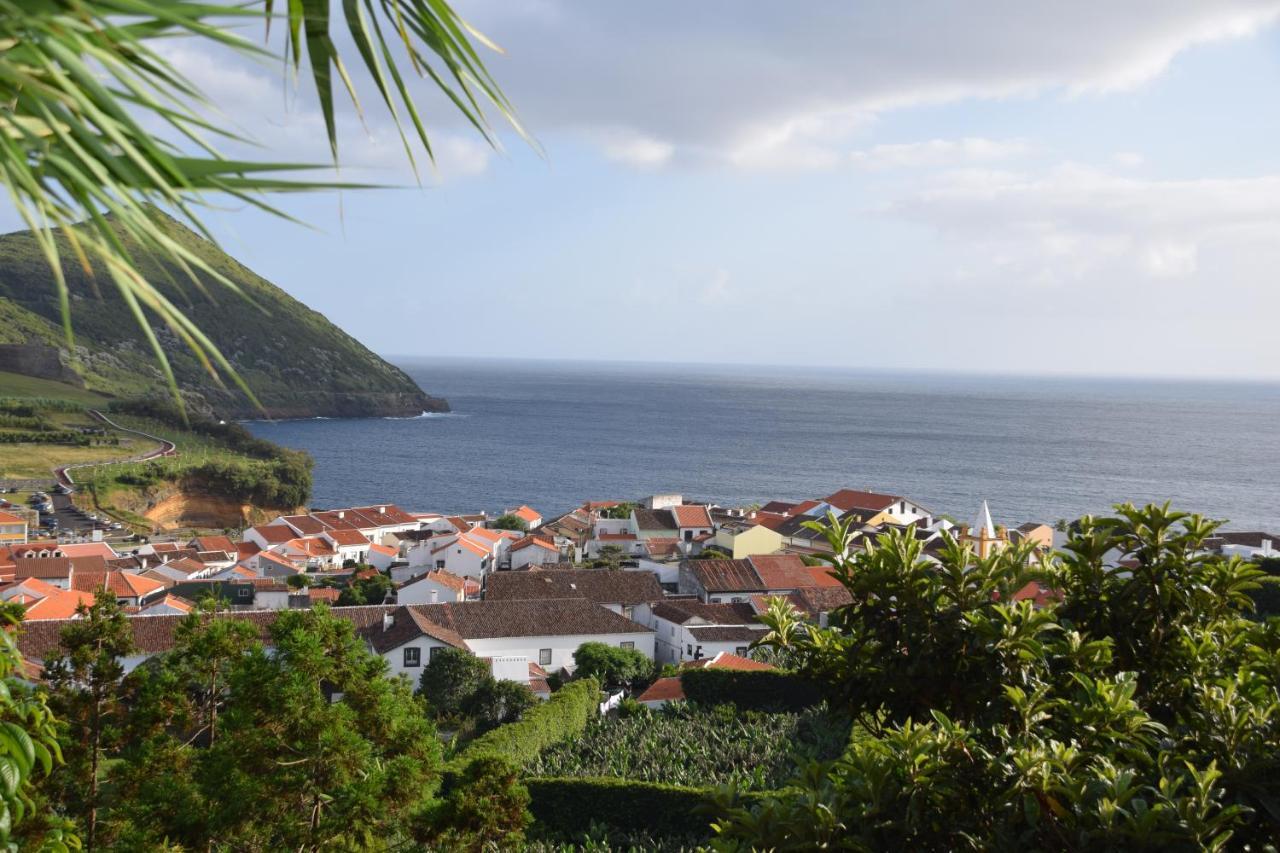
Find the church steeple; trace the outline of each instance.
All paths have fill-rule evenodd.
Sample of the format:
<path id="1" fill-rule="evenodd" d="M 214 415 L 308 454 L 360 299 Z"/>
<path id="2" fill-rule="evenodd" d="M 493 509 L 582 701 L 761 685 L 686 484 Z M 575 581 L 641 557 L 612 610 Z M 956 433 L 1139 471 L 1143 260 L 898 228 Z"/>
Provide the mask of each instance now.
<path id="1" fill-rule="evenodd" d="M 989 508 L 988 502 L 984 499 L 980 509 L 973 523 L 963 538 L 972 544 L 975 552 L 979 558 L 985 558 L 994 551 L 1008 544 L 1008 535 L 1004 528 L 997 528 L 994 523 Z"/>

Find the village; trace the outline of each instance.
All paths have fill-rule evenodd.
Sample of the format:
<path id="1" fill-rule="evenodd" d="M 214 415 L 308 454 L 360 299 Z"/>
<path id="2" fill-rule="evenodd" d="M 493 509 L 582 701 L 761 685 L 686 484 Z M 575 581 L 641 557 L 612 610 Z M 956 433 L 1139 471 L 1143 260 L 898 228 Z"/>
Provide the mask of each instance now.
<path id="1" fill-rule="evenodd" d="M 851 601 L 848 591 L 830 572 L 831 543 L 811 523 L 832 517 L 852 525 L 848 548 L 857 549 L 892 528 L 910 532 L 928 559 L 952 539 L 982 556 L 1020 542 L 1041 553 L 1059 545 L 1066 533 L 1046 523 L 997 524 L 984 500 L 971 524 L 958 524 L 901 495 L 842 489 L 820 498 L 732 508 L 687 501 L 679 494 L 653 495 L 641 501 L 590 501 L 553 519 L 524 504 L 498 516 L 410 512 L 389 503 L 282 516 L 244 530 L 240 536 L 212 535 L 143 544 L 31 540 L 24 517 L 0 511 L 0 599 L 26 609 L 19 646 L 36 678 L 44 661 L 58 655 L 62 629 L 106 593 L 126 612 L 138 651 L 123 663 L 126 671 L 171 648 L 177 624 L 201 602 L 212 601 L 227 616 L 255 623 L 263 637 L 278 612 L 323 604 L 351 622 L 370 649 L 386 660 L 389 674 L 416 682 L 442 648 L 460 649 L 487 660 L 495 678 L 527 685 L 540 698 L 550 697 L 551 685 L 573 677 L 577 649 L 590 642 L 638 652 L 658 666 L 758 669 L 751 647 L 768 631 L 760 618 L 776 596 L 785 599 L 809 620 L 825 627 L 829 612 Z M 1218 553 L 1254 559 L 1274 556 L 1276 537 L 1260 532 L 1217 532 L 1210 544 Z M 637 698 L 652 707 L 681 697 L 679 678 L 660 678 Z M 1031 581 L 1014 598 L 1042 604 L 1055 599 L 1056 592 Z"/>

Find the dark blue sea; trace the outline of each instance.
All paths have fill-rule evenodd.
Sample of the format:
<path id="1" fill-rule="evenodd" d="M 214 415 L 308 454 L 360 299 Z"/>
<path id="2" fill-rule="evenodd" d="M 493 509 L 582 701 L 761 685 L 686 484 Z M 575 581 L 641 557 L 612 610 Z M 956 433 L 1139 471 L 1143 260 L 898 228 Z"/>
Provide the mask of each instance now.
<path id="1" fill-rule="evenodd" d="M 449 399 L 454 413 L 413 419 L 313 420 L 251 423 L 250 428 L 265 439 L 310 452 L 316 460 L 313 505 L 323 507 L 391 501 L 413 510 L 454 512 L 497 511 L 527 502 L 549 517 L 591 499 L 630 498 L 671 491 L 728 505 L 819 496 L 847 487 L 903 494 L 936 511 L 968 519 L 986 498 L 998 523 L 1048 521 L 1106 512 L 1115 501 L 1173 501 L 1176 506 L 1231 520 L 1231 528 L 1280 530 L 1280 384 L 962 376 L 781 368 L 396 359 L 429 393 Z"/>

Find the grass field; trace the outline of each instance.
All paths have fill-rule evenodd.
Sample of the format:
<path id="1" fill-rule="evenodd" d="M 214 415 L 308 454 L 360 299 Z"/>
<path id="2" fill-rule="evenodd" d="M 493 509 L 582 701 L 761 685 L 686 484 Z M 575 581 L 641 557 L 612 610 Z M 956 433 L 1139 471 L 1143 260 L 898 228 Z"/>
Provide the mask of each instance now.
<path id="1" fill-rule="evenodd" d="M 91 406 L 105 405 L 107 398 L 99 394 L 59 382 L 0 371 L 0 397 L 29 397 L 59 399 Z"/>

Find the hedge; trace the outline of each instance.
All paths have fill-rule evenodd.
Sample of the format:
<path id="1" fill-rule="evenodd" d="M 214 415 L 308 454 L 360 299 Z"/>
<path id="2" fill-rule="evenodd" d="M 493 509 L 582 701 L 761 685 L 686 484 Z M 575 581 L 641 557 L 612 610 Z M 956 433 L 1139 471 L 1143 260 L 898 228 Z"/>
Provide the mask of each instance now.
<path id="1" fill-rule="evenodd" d="M 680 676 L 686 699 L 703 705 L 734 704 L 741 710 L 780 711 L 798 711 L 819 704 L 823 699 L 821 692 L 814 683 L 794 674 L 771 670 L 745 671 L 705 668 L 686 671 Z"/>
<path id="2" fill-rule="evenodd" d="M 1280 576 L 1268 575 L 1256 579 L 1260 587 L 1248 593 L 1253 598 L 1256 608 L 1255 613 L 1259 619 L 1264 619 L 1274 616 L 1280 616 Z"/>
<path id="3" fill-rule="evenodd" d="M 520 720 L 497 727 L 468 744 L 446 769 L 446 786 L 460 775 L 467 765 L 482 757 L 495 756 L 519 768 L 535 758 L 542 750 L 582 732 L 589 721 L 597 715 L 601 690 L 595 679 L 585 678 L 570 683 L 552 695 L 550 699 L 529 709 Z"/>
<path id="4" fill-rule="evenodd" d="M 606 777 L 583 778 L 543 777 L 523 780 L 530 795 L 529 809 L 537 822 L 541 833 L 564 837 L 580 836 L 595 825 L 626 833 L 644 833 L 657 838 L 677 837 L 704 840 L 711 836 L 710 825 L 715 816 L 711 807 L 712 788 L 691 787 Z M 755 800 L 776 792 L 738 793 L 741 800 Z"/>

